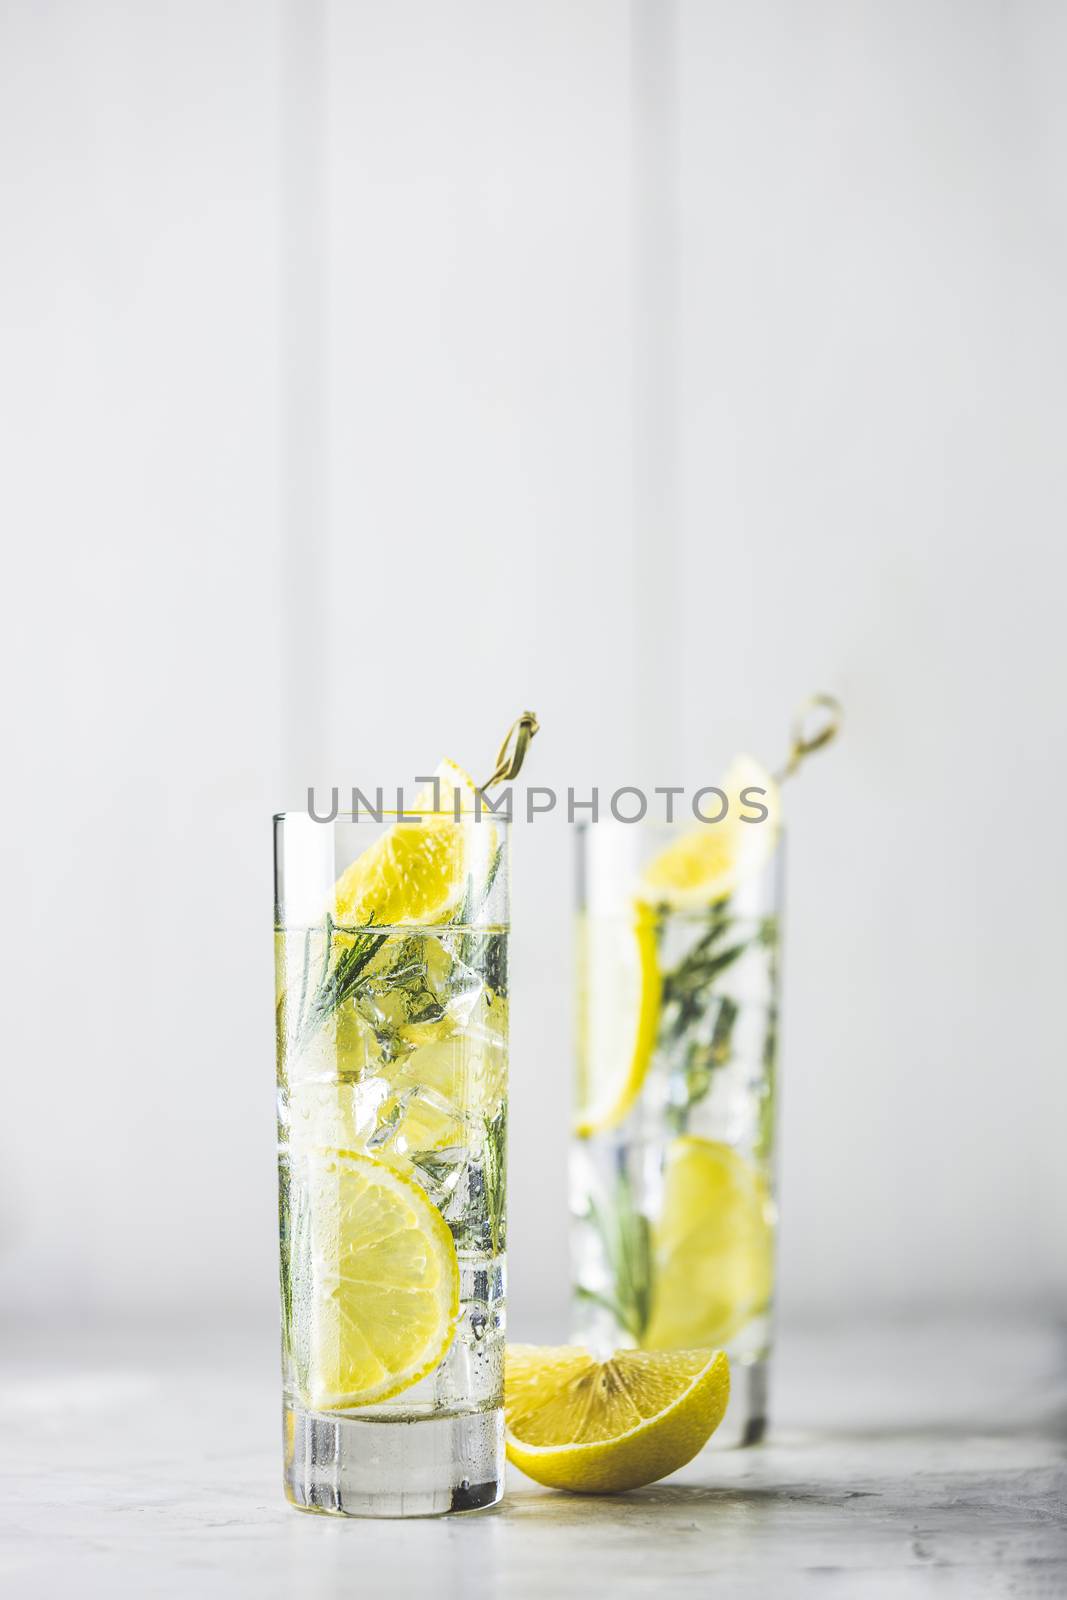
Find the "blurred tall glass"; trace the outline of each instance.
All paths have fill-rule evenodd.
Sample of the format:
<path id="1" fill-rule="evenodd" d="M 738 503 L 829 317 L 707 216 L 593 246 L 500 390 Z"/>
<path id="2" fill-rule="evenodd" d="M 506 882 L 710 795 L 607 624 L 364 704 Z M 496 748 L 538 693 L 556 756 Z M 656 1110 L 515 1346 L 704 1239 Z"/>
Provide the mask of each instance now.
<path id="1" fill-rule="evenodd" d="M 317 820 L 294 813 L 275 818 L 277 1082 L 283 1368 L 284 1484 L 290 1502 L 304 1509 L 355 1515 L 400 1516 L 477 1509 L 497 1502 L 503 1491 L 503 1365 L 505 1330 L 505 1167 L 507 1055 L 508 830 L 502 819 Z"/>
<path id="2" fill-rule="evenodd" d="M 763 833 L 746 870 L 715 900 L 661 903 L 649 888 L 649 868 L 700 826 L 691 818 L 672 824 L 602 822 L 577 829 L 578 954 L 576 1110 L 571 1161 L 573 1315 L 576 1338 L 598 1349 L 725 1347 L 731 1361 L 732 1399 L 718 1441 L 755 1444 L 765 1433 L 774 1287 L 776 1069 L 783 850 L 779 832 Z"/>

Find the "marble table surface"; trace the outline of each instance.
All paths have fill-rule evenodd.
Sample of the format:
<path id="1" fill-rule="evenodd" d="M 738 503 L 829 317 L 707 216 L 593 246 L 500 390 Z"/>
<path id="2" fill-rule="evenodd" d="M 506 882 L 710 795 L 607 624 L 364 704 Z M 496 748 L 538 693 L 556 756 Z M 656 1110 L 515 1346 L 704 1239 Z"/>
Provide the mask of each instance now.
<path id="1" fill-rule="evenodd" d="M 975 1318 L 785 1330 L 776 1364 L 771 1439 L 756 1451 L 710 1450 L 669 1480 L 623 1497 L 586 1499 L 545 1491 L 514 1473 L 503 1506 L 479 1515 L 402 1523 L 334 1520 L 300 1515 L 281 1499 L 275 1351 L 271 1330 L 231 1331 L 224 1339 L 147 1329 L 8 1330 L 0 1341 L 0 1592 L 13 1597 L 90 1596 L 466 1596 L 812 1596 L 1067 1596 L 1067 1339 L 1052 1322 Z"/>

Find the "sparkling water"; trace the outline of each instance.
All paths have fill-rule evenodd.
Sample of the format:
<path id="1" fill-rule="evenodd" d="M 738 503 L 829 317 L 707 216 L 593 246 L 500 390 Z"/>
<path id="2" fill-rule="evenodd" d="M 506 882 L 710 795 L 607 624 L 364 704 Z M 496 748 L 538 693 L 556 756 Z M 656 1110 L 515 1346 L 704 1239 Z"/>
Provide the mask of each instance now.
<path id="1" fill-rule="evenodd" d="M 379 1512 L 454 1509 L 481 1504 L 480 1487 L 499 1474 L 505 1328 L 507 983 L 505 931 L 497 928 L 355 928 L 327 924 L 276 930 L 278 1075 L 277 1104 L 287 1470 L 291 1497 L 320 1509 L 346 1509 L 344 1493 Z M 308 1214 L 314 1192 L 308 1173 L 316 1152 L 351 1152 L 385 1163 L 419 1185 L 448 1225 L 459 1261 L 461 1309 L 451 1346 L 436 1368 L 419 1382 L 381 1403 L 316 1415 L 308 1405 L 310 1260 Z M 406 1504 L 393 1504 L 383 1488 L 390 1476 L 406 1486 Z M 440 1487 L 459 1438 L 467 1458 L 455 1461 L 456 1483 Z M 372 1424 L 419 1424 L 418 1430 L 377 1431 L 371 1445 Z M 485 1422 L 461 1429 L 457 1419 L 481 1415 Z M 422 1479 L 435 1487 L 423 1504 Z"/>
<path id="2" fill-rule="evenodd" d="M 777 1004 L 778 921 L 775 917 L 734 915 L 727 901 L 701 914 L 658 912 L 655 921 L 656 958 L 663 985 L 654 1047 L 638 1097 L 619 1125 L 597 1129 L 572 1141 L 571 1192 L 575 1336 L 600 1352 L 647 1343 L 655 1330 L 657 1233 L 663 1221 L 665 1176 L 672 1153 L 686 1142 L 737 1154 L 766 1198 L 761 1210 L 767 1229 L 774 1229 L 773 1178 Z M 748 1309 L 723 1342 L 729 1352 L 736 1391 L 745 1367 L 759 1368 L 770 1350 L 770 1293 Z M 586 935 L 620 940 L 629 935 L 632 921 L 590 916 Z M 698 1227 L 687 1247 L 694 1254 L 701 1247 Z M 578 1009 L 594 1002 L 583 993 Z M 749 1431 L 753 1437 L 761 1425 L 756 1418 Z M 595 1003 L 609 1003 L 602 992 Z"/>

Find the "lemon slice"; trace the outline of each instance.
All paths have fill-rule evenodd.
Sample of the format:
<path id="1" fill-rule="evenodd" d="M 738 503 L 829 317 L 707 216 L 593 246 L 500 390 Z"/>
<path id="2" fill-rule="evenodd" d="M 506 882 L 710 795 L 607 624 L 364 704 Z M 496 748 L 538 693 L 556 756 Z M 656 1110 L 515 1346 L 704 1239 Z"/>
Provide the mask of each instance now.
<path id="1" fill-rule="evenodd" d="M 438 804 L 435 810 L 432 784 L 421 792 L 409 814 L 420 814 L 420 822 L 396 822 L 352 862 L 335 884 L 333 914 L 336 921 L 354 927 L 428 925 L 445 920 L 461 896 L 466 874 L 469 828 L 455 826 L 456 797 L 461 815 L 474 812 L 475 786 L 470 776 L 448 759 L 437 767 Z M 495 829 L 484 827 L 479 832 L 495 834 Z"/>
<path id="2" fill-rule="evenodd" d="M 774 1210 L 766 1183 L 759 1171 L 728 1145 L 686 1135 L 673 1141 L 668 1150 L 660 1219 L 653 1229 L 653 1297 L 649 1326 L 642 1342 L 647 1349 L 686 1349 L 696 1344 L 726 1344 L 753 1316 L 767 1309 L 772 1288 Z"/>
<path id="3" fill-rule="evenodd" d="M 353 1152 L 316 1152 L 309 1156 L 306 1167 L 309 1280 L 299 1286 L 306 1331 L 307 1402 L 313 1410 L 348 1409 L 382 1401 L 412 1386 L 437 1366 L 450 1347 L 459 1310 L 460 1276 L 455 1246 L 446 1223 L 418 1185 L 390 1166 Z"/>
<path id="4" fill-rule="evenodd" d="M 736 758 L 721 786 L 729 800 L 728 814 L 718 823 L 700 823 L 682 833 L 648 865 L 641 880 L 642 899 L 679 910 L 704 908 L 734 892 L 740 883 L 757 874 L 772 855 L 780 833 L 781 817 L 780 792 L 773 778 L 750 756 Z M 740 793 L 750 788 L 766 791 L 743 804 Z M 745 821 L 761 804 L 769 813 L 763 820 Z"/>
<path id="5" fill-rule="evenodd" d="M 612 1359 L 599 1363 L 585 1349 L 570 1347 L 543 1348 L 519 1345 L 508 1348 L 506 1368 L 506 1446 L 510 1461 L 541 1484 L 579 1492 L 617 1492 L 650 1483 L 678 1469 L 698 1453 L 724 1416 L 729 1394 L 729 1368 L 724 1352 L 704 1349 L 673 1352 L 616 1351 Z"/>
<path id="6" fill-rule="evenodd" d="M 635 905 L 631 919 L 585 919 L 579 931 L 579 995 L 578 1106 L 574 1128 L 579 1136 L 588 1136 L 620 1124 L 632 1109 L 643 1086 L 656 1040 L 661 996 L 661 978 L 658 965 L 655 915 L 647 906 Z"/>

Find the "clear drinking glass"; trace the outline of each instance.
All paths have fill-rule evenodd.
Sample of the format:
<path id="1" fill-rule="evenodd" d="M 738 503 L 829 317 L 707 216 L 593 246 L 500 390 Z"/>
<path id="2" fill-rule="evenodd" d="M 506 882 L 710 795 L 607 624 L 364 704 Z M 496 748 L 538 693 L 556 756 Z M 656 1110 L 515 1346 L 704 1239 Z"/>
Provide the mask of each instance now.
<path id="1" fill-rule="evenodd" d="M 283 1358 L 284 1482 L 289 1501 L 303 1509 L 356 1515 L 403 1516 L 476 1509 L 496 1503 L 503 1491 L 503 1378 L 505 1302 L 508 866 L 508 827 L 501 818 L 424 816 L 413 822 L 341 817 L 323 824 L 302 813 L 275 818 L 278 1137 Z"/>
<path id="2" fill-rule="evenodd" d="M 681 829 L 695 827 L 692 818 L 672 825 L 598 823 L 578 829 L 578 993 L 577 1108 L 571 1165 L 572 1267 L 575 1337 L 592 1347 L 725 1348 L 730 1356 L 732 1395 L 719 1442 L 756 1443 L 766 1429 L 776 1218 L 774 1190 L 775 1097 L 782 847 L 780 835 L 764 835 L 752 869 L 710 904 L 660 905 L 641 885 L 649 864 L 677 845 Z"/>

